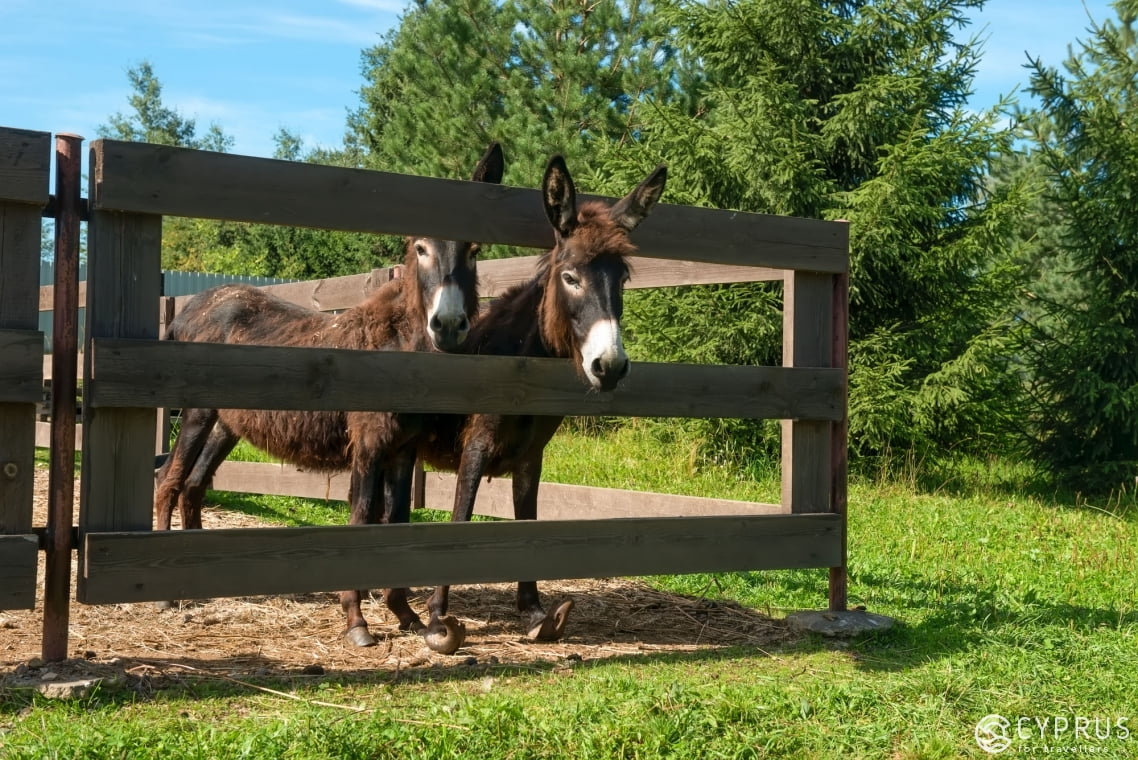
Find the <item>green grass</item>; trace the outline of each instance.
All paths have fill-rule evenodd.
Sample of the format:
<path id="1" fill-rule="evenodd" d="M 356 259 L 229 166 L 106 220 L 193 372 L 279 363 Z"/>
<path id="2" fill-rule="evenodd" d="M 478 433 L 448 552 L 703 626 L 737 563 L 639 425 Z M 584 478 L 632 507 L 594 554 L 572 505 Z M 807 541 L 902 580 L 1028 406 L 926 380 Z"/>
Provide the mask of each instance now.
<path id="1" fill-rule="evenodd" d="M 898 619 L 896 630 L 839 644 L 811 638 L 774 651 L 740 649 L 525 667 L 478 665 L 257 682 L 307 699 L 297 703 L 224 682 L 190 682 L 143 698 L 130 691 L 107 689 L 77 703 L 57 704 L 19 692 L 0 695 L 0 757 L 6 758 L 521 758 L 935 758 L 986 757 L 972 737 L 978 719 L 993 712 L 1009 717 L 1118 720 L 1138 732 L 1138 511 L 1126 497 L 1098 504 L 1033 492 L 1021 468 L 1000 463 L 966 462 L 938 482 L 853 482 L 850 497 L 850 602 Z M 744 482 L 724 468 L 700 468 L 684 446 L 663 447 L 649 428 L 626 428 L 605 439 L 583 434 L 559 437 L 549 451 L 546 479 L 767 501 L 777 498 L 777 481 Z M 824 605 L 824 570 L 653 577 L 659 588 L 731 598 L 772 614 Z M 1071 728 L 1057 737 L 1021 739 L 1005 757 L 1044 747 L 1088 747 L 1101 757 L 1138 757 L 1138 738 L 1077 738 Z M 313 704 L 313 700 L 365 709 L 360 713 Z M 331 523 L 344 520 L 341 505 L 325 515 Z"/>

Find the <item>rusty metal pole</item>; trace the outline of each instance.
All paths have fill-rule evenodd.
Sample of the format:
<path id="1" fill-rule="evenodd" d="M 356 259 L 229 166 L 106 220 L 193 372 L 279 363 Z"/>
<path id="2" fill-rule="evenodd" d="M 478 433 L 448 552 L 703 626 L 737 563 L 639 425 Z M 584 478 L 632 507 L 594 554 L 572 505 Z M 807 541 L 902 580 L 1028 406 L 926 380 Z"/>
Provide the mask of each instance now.
<path id="1" fill-rule="evenodd" d="M 847 516 L 848 484 L 848 375 L 843 381 L 843 388 L 841 396 L 842 410 L 841 419 L 831 424 L 831 512 L 842 515 L 841 536 L 841 566 L 829 569 L 829 610 L 834 611 L 847 611 L 847 545 L 848 525 Z M 845 272 L 834 276 L 832 311 L 832 343 L 831 366 L 848 371 L 848 305 L 849 273 Z"/>
<path id="2" fill-rule="evenodd" d="M 49 662 L 65 659 L 67 655 L 74 510 L 74 463 L 76 414 L 79 241 L 81 210 L 81 150 L 83 138 L 72 134 L 57 134 L 56 139 L 56 186 L 55 263 L 52 348 L 51 438 L 42 650 L 42 660 Z"/>

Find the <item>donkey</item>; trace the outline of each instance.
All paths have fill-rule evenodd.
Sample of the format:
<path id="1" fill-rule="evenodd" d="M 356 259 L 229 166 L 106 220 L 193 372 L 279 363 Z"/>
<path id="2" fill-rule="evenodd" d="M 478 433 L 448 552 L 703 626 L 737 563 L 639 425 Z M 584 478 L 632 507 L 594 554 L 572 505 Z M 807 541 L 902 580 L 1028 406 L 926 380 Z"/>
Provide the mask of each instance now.
<path id="1" fill-rule="evenodd" d="M 205 491 L 220 464 L 241 438 L 274 456 L 310 470 L 328 472 L 350 470 L 350 524 L 409 521 L 411 482 L 418 438 L 429 423 L 425 416 L 374 412 L 190 409 L 183 411 L 181 430 L 169 455 L 156 474 L 155 506 L 158 530 L 168 530 L 176 503 L 185 529 L 201 528 L 201 508 Z M 165 339 L 184 341 L 378 350 L 456 350 L 463 345 L 478 310 L 476 258 L 480 245 L 420 237 L 407 240 L 403 277 L 385 283 L 359 305 L 333 316 L 289 303 L 256 288 L 240 285 L 219 286 L 196 295 L 170 324 Z M 348 637 L 359 646 L 374 644 L 359 610 L 360 591 L 344 591 L 340 595 L 348 617 Z M 472 180 L 500 184 L 505 165 L 499 143 L 492 143 L 477 164 Z M 443 632 L 455 623 L 447 619 L 435 627 Z"/>
<path id="2" fill-rule="evenodd" d="M 563 159 L 556 155 L 548 164 L 543 181 L 543 204 L 555 234 L 555 247 L 540 258 L 533 280 L 508 290 L 476 320 L 462 352 L 495 355 L 570 358 L 590 389 L 612 391 L 629 372 L 629 361 L 622 343 L 620 322 L 623 309 L 623 287 L 630 274 L 625 258 L 636 250 L 628 235 L 648 214 L 663 193 L 667 168 L 661 165 L 625 197 L 611 206 L 597 201 L 577 205 L 575 187 Z M 512 473 L 515 519 L 535 519 L 544 449 L 561 423 L 562 417 L 477 414 L 465 417 L 440 417 L 434 436 L 422 438 L 418 456 L 437 469 L 457 471 L 457 488 L 451 521 L 470 521 L 480 479 Z M 562 636 L 572 602 L 565 599 L 548 615 L 541 605 L 536 582 L 526 581 L 518 583 L 517 609 L 528 616 L 529 638 L 554 641 Z M 407 589 L 390 589 L 385 594 L 389 608 L 399 616 L 401 629 L 422 630 L 420 619 L 406 603 Z M 437 631 L 447 619 L 449 586 L 439 586 L 428 600 L 430 618 L 425 631 Z M 436 635 L 426 641 L 433 650 L 451 654 L 462 644 Z"/>

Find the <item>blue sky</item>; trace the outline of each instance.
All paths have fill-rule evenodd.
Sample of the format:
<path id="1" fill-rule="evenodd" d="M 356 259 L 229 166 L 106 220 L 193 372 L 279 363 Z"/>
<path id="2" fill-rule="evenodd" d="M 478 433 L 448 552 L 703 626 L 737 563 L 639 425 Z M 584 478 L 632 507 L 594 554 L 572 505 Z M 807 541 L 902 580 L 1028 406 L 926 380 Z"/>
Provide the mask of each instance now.
<path id="1" fill-rule="evenodd" d="M 282 126 L 304 138 L 307 147 L 340 145 L 348 110 L 356 108 L 361 84 L 360 51 L 378 42 L 397 21 L 405 0 L 276 0 L 269 4 L 241 0 L 0 0 L 0 125 L 56 132 L 75 132 L 91 140 L 112 114 L 128 111 L 127 68 L 149 59 L 163 87 L 164 103 L 197 120 L 200 134 L 214 121 L 235 139 L 234 152 L 265 156 L 273 154 L 272 136 Z M 966 32 L 987 39 L 971 105 L 981 109 L 1026 81 L 1024 50 L 1057 67 L 1065 60 L 1068 45 L 1087 36 L 1088 12 L 1098 21 L 1115 15 L 1104 0 L 991 0 Z"/>

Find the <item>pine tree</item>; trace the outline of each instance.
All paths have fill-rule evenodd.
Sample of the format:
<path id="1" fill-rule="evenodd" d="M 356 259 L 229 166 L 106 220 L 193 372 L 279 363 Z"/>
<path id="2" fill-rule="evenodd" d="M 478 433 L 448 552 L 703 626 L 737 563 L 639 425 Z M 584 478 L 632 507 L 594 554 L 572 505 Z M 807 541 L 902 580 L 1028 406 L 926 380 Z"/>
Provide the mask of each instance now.
<path id="1" fill-rule="evenodd" d="M 225 134 L 217 124 L 211 124 L 205 136 L 199 137 L 197 133 L 196 120 L 182 116 L 177 110 L 167 107 L 162 100 L 162 86 L 149 61 L 144 61 L 126 72 L 133 92 L 128 101 L 134 113 L 127 115 L 117 113 L 110 117 L 108 124 L 99 126 L 96 133 L 101 137 L 122 140 L 226 152 L 232 149 L 234 142 L 232 137 Z"/>
<path id="2" fill-rule="evenodd" d="M 1138 15 L 1138 1 L 1120 0 L 1114 4 L 1118 19 L 1090 25 L 1091 38 L 1065 61 L 1066 75 L 1033 59 L 1030 89 L 1043 105 L 1027 120 L 1037 161 L 1046 173 L 1048 201 L 1061 212 L 1061 235 L 1051 256 L 1042 251 L 1037 267 L 1045 273 L 1058 261 L 1064 264 L 1067 287 L 1054 287 L 1055 278 L 1040 278 L 1043 294 L 1031 315 L 1032 341 L 1028 344 L 1035 417 L 1034 451 L 1064 484 L 1086 491 L 1103 492 L 1119 487 L 1133 487 L 1138 476 L 1138 219 L 1132 211 L 1138 192 L 1138 132 L 1133 125 L 1138 112 L 1138 46 L 1135 25 Z"/>
<path id="3" fill-rule="evenodd" d="M 1019 184 L 993 191 L 984 182 L 990 156 L 1009 151 L 1012 137 L 995 112 L 976 115 L 965 107 L 979 50 L 972 40 L 957 40 L 978 0 L 711 0 L 707 3 L 678 0 L 666 8 L 666 21 L 679 29 L 682 55 L 703 65 L 694 109 L 684 110 L 665 104 L 654 107 L 632 150 L 613 150 L 603 156 L 610 178 L 598 183 L 619 186 L 644 165 L 666 160 L 670 168 L 668 201 L 777 214 L 851 221 L 851 430 L 856 450 L 864 455 L 916 448 L 918 455 L 954 447 L 985 448 L 1014 413 L 1016 378 L 1007 371 L 1013 272 L 1001 253 L 1023 199 Z M 779 291 L 763 285 L 733 285 L 635 296 L 630 299 L 628 319 L 642 356 L 655 359 L 771 363 L 779 361 Z M 726 429 L 737 443 L 741 427 L 733 423 Z"/>
<path id="4" fill-rule="evenodd" d="M 577 175 L 591 165 L 597 144 L 633 139 L 644 117 L 643 104 L 649 96 L 658 102 L 670 102 L 681 89 L 685 76 L 666 32 L 648 0 L 458 0 L 454 2 L 418 0 L 382 44 L 363 52 L 365 84 L 361 91 L 361 106 L 350 121 L 349 149 L 360 150 L 368 167 L 446 177 L 463 176 L 488 141 L 501 139 L 506 150 L 506 183 L 535 186 L 551 153 L 563 153 Z"/>
<path id="5" fill-rule="evenodd" d="M 395 261 L 401 254 L 399 243 L 390 239 L 358 234 L 188 218 L 167 218 L 163 220 L 162 268 L 173 270 L 315 279 L 366 271 L 384 261 Z M 127 72 L 133 92 L 129 99 L 132 112 L 129 116 L 118 112 L 97 130 L 100 137 L 223 152 L 232 149 L 233 141 L 217 124 L 212 124 L 204 136 L 197 136 L 196 120 L 185 117 L 162 100 L 162 85 L 149 62 L 145 61 Z M 277 158 L 300 161 L 303 157 L 303 146 L 300 139 L 284 128 L 275 134 Z"/>

